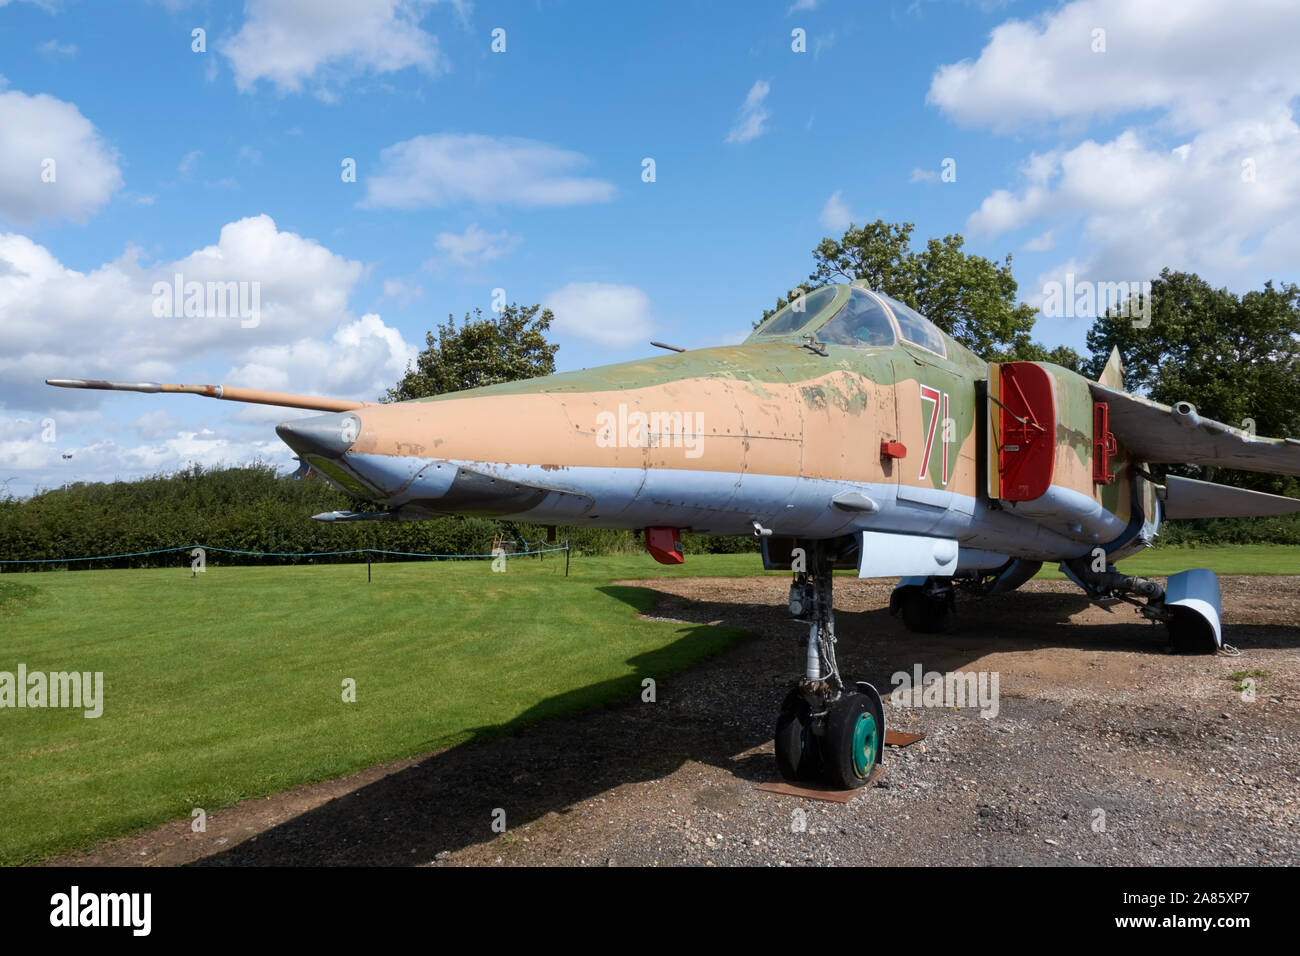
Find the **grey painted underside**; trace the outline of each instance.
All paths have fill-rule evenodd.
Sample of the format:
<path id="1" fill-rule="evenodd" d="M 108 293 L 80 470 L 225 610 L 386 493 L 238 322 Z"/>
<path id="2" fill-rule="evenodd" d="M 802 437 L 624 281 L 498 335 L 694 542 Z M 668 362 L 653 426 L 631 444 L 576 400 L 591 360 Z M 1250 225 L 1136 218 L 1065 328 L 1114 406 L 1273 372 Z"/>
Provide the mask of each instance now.
<path id="1" fill-rule="evenodd" d="M 866 530 L 956 538 L 962 546 L 1039 560 L 1058 560 L 1086 553 L 1098 543 L 1052 530 L 1048 523 L 994 509 L 968 496 L 952 494 L 949 508 L 898 498 L 896 485 L 795 477 L 685 470 L 587 467 L 549 467 L 503 463 L 440 461 L 417 463 L 392 457 L 348 454 L 343 461 L 351 471 L 376 486 L 401 489 L 385 497 L 391 507 L 405 506 L 405 516 L 418 518 L 453 513 L 487 514 L 526 521 L 635 529 L 648 526 L 674 526 L 714 535 L 752 534 L 754 521 L 780 535 L 826 538 Z M 834 504 L 835 497 L 847 494 L 866 496 L 879 506 L 876 512 L 847 510 Z"/>
<path id="2" fill-rule="evenodd" d="M 1276 495 L 1175 476 L 1167 476 L 1165 489 L 1161 494 L 1166 516 L 1171 519 L 1274 516 L 1300 513 L 1300 500 Z"/>

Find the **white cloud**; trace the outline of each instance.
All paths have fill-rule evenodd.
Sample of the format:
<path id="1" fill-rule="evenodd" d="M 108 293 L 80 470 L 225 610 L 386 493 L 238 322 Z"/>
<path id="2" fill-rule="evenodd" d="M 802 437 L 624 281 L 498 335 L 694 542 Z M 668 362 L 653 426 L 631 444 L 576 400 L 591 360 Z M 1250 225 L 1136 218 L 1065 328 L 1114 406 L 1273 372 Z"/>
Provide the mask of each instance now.
<path id="1" fill-rule="evenodd" d="M 635 286 L 590 282 L 569 284 L 545 297 L 544 306 L 554 313 L 553 329 L 558 333 L 566 333 L 597 344 L 612 347 L 623 347 L 644 342 L 653 332 L 654 323 L 650 313 L 650 302 L 647 294 Z"/>
<path id="2" fill-rule="evenodd" d="M 908 182 L 913 184 L 923 182 L 937 182 L 939 178 L 939 172 L 932 170 L 928 170 L 917 167 L 911 171 Z"/>
<path id="3" fill-rule="evenodd" d="M 770 115 L 764 106 L 764 102 L 770 91 L 770 84 L 759 79 L 751 88 L 740 110 L 736 121 L 726 138 L 726 142 L 747 143 L 760 136 L 764 131 L 764 124 Z"/>
<path id="4" fill-rule="evenodd" d="M 1052 229 L 1032 238 L 1023 244 L 1022 251 L 1027 252 L 1042 252 L 1051 250 L 1055 245 L 1055 241 Z"/>
<path id="5" fill-rule="evenodd" d="M 144 440 L 156 440 L 168 438 L 177 434 L 182 427 L 182 423 L 168 409 L 156 408 L 137 417 L 132 423 L 138 435 Z"/>
<path id="6" fill-rule="evenodd" d="M 183 156 L 178 164 L 177 170 L 179 175 L 183 177 L 188 177 L 192 172 L 196 163 L 202 155 L 202 150 L 195 149 L 188 152 Z"/>
<path id="7" fill-rule="evenodd" d="M 258 440 L 241 440 L 223 436 L 209 429 L 178 431 L 174 436 L 151 444 L 124 446 L 111 441 L 98 442 L 80 450 L 73 460 L 80 460 L 82 469 L 92 469 L 97 475 L 128 480 L 162 472 L 170 472 L 191 464 L 198 464 L 208 468 L 246 463 L 256 459 L 268 460 L 282 466 L 287 466 L 292 455 L 277 438 Z"/>
<path id="8" fill-rule="evenodd" d="M 110 438 L 96 438 L 76 444 L 53 445 L 35 441 L 0 441 L 0 458 L 9 462 L 14 474 L 0 481 L 0 493 L 29 494 L 39 489 L 51 489 L 69 482 L 131 480 L 162 472 L 172 472 L 193 463 L 209 467 L 244 463 L 259 459 L 286 469 L 292 466 L 292 452 L 272 434 L 271 439 L 235 438 L 219 435 L 209 429 L 179 430 L 143 444 L 124 434 L 121 441 Z M 282 418 L 294 417 L 289 409 Z"/>
<path id="9" fill-rule="evenodd" d="M 104 142 L 95 126 L 72 104 L 42 93 L 32 96 L 16 91 L 0 91 L 0 217 L 23 223 L 46 219 L 66 219 L 81 222 L 104 205 L 123 182 L 115 151 Z"/>
<path id="10" fill-rule="evenodd" d="M 364 207 L 408 209 L 464 202 L 534 206 L 560 206 L 609 201 L 615 192 L 611 182 L 574 176 L 572 171 L 588 163 L 585 156 L 533 140 L 472 134 L 436 134 L 415 137 L 382 150 L 379 173 L 367 179 Z"/>
<path id="11" fill-rule="evenodd" d="M 366 73 L 382 74 L 413 67 L 433 76 L 447 69 L 435 36 L 419 28 L 420 21 L 435 0 L 246 0 L 247 18 L 240 31 L 220 49 L 231 63 L 239 91 L 248 91 L 261 79 L 269 80 L 281 94 L 300 91 L 308 80 L 330 81 Z M 324 84 L 316 92 L 325 99 L 333 98 Z"/>
<path id="12" fill-rule="evenodd" d="M 435 240 L 435 247 L 439 254 L 425 264 L 436 269 L 446 262 L 462 268 L 468 269 L 499 259 L 517 246 L 522 239 L 504 230 L 496 233 L 489 233 L 472 223 L 462 234 L 446 232 L 440 233 Z"/>
<path id="13" fill-rule="evenodd" d="M 37 47 L 38 52 L 50 59 L 55 60 L 63 57 L 74 58 L 78 51 L 78 47 L 74 44 L 63 44 L 54 39 L 52 39 L 41 44 Z"/>
<path id="14" fill-rule="evenodd" d="M 98 409 L 84 410 L 67 409 L 61 411 L 55 416 L 47 415 L 27 417 L 0 417 L 0 441 L 41 441 L 48 438 L 50 444 L 57 444 L 61 435 L 75 429 L 100 428 L 103 422 L 103 415 Z"/>
<path id="15" fill-rule="evenodd" d="M 942 66 L 933 77 L 928 98 L 963 124 L 1010 128 L 1044 120 L 1104 117 L 1152 108 L 1167 111 L 1176 128 L 1191 129 L 1243 113 L 1257 113 L 1261 104 L 1280 104 L 1300 93 L 1300 20 L 1292 3 L 1273 0 L 1144 0 L 1077 0 L 1029 21 L 1012 19 L 994 29 L 979 58 Z M 1105 52 L 1093 52 L 1095 29 L 1105 29 Z"/>
<path id="16" fill-rule="evenodd" d="M 175 261 L 145 265 L 136 248 L 85 274 L 64 266 L 46 249 L 23 235 L 0 234 L 0 422 L 0 459 L 12 463 L 15 491 L 71 481 L 127 478 L 178 468 L 191 461 L 212 465 L 245 461 L 257 456 L 285 465 L 291 454 L 267 427 L 299 414 L 290 410 L 177 398 L 115 395 L 103 392 L 56 389 L 42 384 L 46 377 L 81 377 L 125 380 L 213 382 L 373 400 L 400 377 L 417 349 L 377 314 L 350 315 L 347 301 L 366 269 L 307 238 L 279 230 L 268 216 L 258 216 L 226 224 L 216 242 Z M 158 318 L 153 313 L 153 283 L 171 282 L 177 272 L 187 281 L 259 282 L 262 320 L 256 327 L 242 328 L 238 318 Z M 40 422 L 50 416 L 58 425 L 57 443 L 40 441 Z M 100 407 L 139 413 L 129 424 L 102 417 Z"/>
<path id="17" fill-rule="evenodd" d="M 46 249 L 23 235 L 0 233 L 0 313 L 0 406 L 18 409 L 91 406 L 101 401 L 102 393 L 55 390 L 41 384 L 46 377 L 81 377 L 126 380 L 172 380 L 193 362 L 218 360 L 239 364 L 252 350 L 332 333 L 347 316 L 348 295 L 364 273 L 363 265 L 337 255 L 312 240 L 277 230 L 274 221 L 263 215 L 224 225 L 218 242 L 171 262 L 143 266 L 138 249 L 129 248 L 122 256 L 85 274 L 65 267 Z M 161 318 L 154 315 L 154 283 L 172 283 L 179 272 L 185 281 L 258 283 L 261 318 L 255 327 L 242 327 L 240 319 L 215 317 Z"/>
<path id="18" fill-rule="evenodd" d="M 1124 131 L 1034 152 L 1023 161 L 1016 184 L 992 191 L 966 221 L 967 232 L 983 238 L 1028 228 L 1048 229 L 1024 244 L 1025 251 L 1043 252 L 1072 237 L 1082 241 L 1075 253 L 1039 278 L 1061 281 L 1064 271 L 1095 282 L 1152 279 L 1162 267 L 1196 271 L 1215 283 L 1258 285 L 1280 273 L 1293 273 L 1300 246 L 1294 223 L 1300 220 L 1300 131 L 1291 105 L 1300 93 L 1300 19 L 1284 4 L 1253 0 L 1225 5 L 1214 0 L 1153 0 L 1139 5 L 1112 0 L 1076 0 L 1031 21 L 1011 20 L 994 30 L 980 57 L 941 68 L 934 76 L 929 98 L 960 122 L 1009 129 L 1049 120 L 1062 120 L 1059 135 L 1076 135 L 1089 124 L 1129 112 L 1134 118 Z M 1105 53 L 1092 53 L 1093 29 L 1105 28 Z"/>
<path id="19" fill-rule="evenodd" d="M 852 215 L 843 200 L 841 191 L 837 190 L 827 200 L 820 214 L 820 222 L 826 228 L 836 232 L 843 232 L 851 225 Z"/>
<path id="20" fill-rule="evenodd" d="M 1292 172 L 1300 166 L 1300 129 L 1289 111 L 1280 111 L 1269 121 L 1242 120 L 1212 127 L 1171 151 L 1147 142 L 1137 131 L 1127 130 L 1108 142 L 1086 141 L 1073 148 L 1033 155 L 1022 170 L 1023 185 L 1016 191 L 1001 189 L 989 195 L 967 221 L 968 232 L 978 236 L 995 235 L 1041 222 L 1079 223 L 1081 235 L 1093 248 L 1078 269 L 1080 277 L 1150 279 L 1164 266 L 1195 271 L 1219 281 L 1259 282 L 1277 271 L 1292 270 L 1300 255 L 1300 236 L 1293 227 L 1300 218 L 1300 183 Z"/>
<path id="21" fill-rule="evenodd" d="M 386 325 L 378 314 L 369 313 L 339 327 L 329 339 L 303 338 L 288 344 L 252 348 L 247 354 L 245 363 L 231 369 L 226 378 L 233 381 L 255 382 L 260 388 L 374 400 L 403 375 L 408 364 L 415 359 L 419 349 L 405 341 L 400 331 Z M 270 417 L 279 420 L 283 417 L 283 409 L 268 410 Z"/>
<path id="22" fill-rule="evenodd" d="M 797 1 L 788 8 L 787 15 L 790 15 L 796 12 L 806 11 L 810 11 L 816 8 L 819 0 L 795 0 Z"/>
<path id="23" fill-rule="evenodd" d="M 416 300 L 423 297 L 424 293 L 423 287 L 416 283 L 412 283 L 400 278 L 390 278 L 384 280 L 382 286 L 382 298 L 395 300 L 399 305 L 404 307 Z"/>

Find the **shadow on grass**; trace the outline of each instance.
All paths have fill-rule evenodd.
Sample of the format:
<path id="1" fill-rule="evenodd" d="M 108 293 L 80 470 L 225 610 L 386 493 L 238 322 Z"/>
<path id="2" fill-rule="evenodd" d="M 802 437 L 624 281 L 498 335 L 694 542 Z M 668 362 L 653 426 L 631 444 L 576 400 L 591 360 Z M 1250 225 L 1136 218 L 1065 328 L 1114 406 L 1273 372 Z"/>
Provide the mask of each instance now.
<path id="1" fill-rule="evenodd" d="M 635 673 L 546 699 L 507 724 L 476 728 L 473 739 L 325 803 L 236 846 L 196 861 L 193 865 L 405 865 L 428 862 L 439 853 L 493 840 L 493 812 L 503 808 L 509 830 L 552 813 L 564 814 L 588 798 L 626 784 L 659 779 L 692 761 L 723 768 L 741 781 L 756 782 L 777 777 L 771 753 L 745 753 L 770 742 L 772 724 L 781 698 L 801 666 L 803 628 L 792 624 L 783 605 L 693 600 L 643 587 L 606 586 L 599 589 L 638 610 L 687 622 L 681 637 L 669 645 L 628 660 Z M 1064 647 L 1103 652 L 1161 652 L 1164 633 L 1122 607 L 1111 624 L 1075 624 L 1069 619 L 1090 604 L 1079 594 L 1026 592 L 963 605 L 953 634 L 911 636 L 885 608 L 837 613 L 840 664 L 847 675 L 871 681 L 887 694 L 891 675 L 920 663 L 927 669 L 957 670 L 990 653 Z M 1225 638 L 1241 646 L 1296 646 L 1300 632 L 1289 627 L 1228 628 Z M 642 702 L 642 680 L 656 680 L 657 701 Z M 703 661 L 695 642 L 714 644 Z"/>
<path id="2" fill-rule="evenodd" d="M 504 809 L 510 829 L 554 811 L 562 813 L 587 797 L 628 782 L 660 778 L 690 759 L 722 764 L 739 749 L 763 743 L 764 725 L 757 725 L 739 738 L 723 721 L 700 721 L 682 712 L 674 698 L 672 673 L 701 658 L 698 648 L 687 650 L 684 645 L 707 640 L 715 653 L 742 636 L 733 628 L 690 626 L 672 644 L 628 660 L 635 673 L 583 687 L 546 699 L 505 724 L 475 728 L 470 740 L 310 810 L 243 843 L 190 865 L 404 865 L 427 862 L 440 852 L 494 839 L 491 826 L 495 809 Z M 657 700 L 644 703 L 642 680 L 654 679 Z M 623 595 L 635 606 L 653 604 L 653 595 Z M 716 659 L 697 666 L 717 666 Z"/>

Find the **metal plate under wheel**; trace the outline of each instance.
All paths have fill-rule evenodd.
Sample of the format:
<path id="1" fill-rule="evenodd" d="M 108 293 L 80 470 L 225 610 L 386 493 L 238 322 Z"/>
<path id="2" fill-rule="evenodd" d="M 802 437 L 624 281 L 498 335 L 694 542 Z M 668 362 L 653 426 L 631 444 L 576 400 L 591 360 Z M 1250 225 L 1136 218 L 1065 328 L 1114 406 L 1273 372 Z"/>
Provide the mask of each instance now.
<path id="1" fill-rule="evenodd" d="M 925 735 L 918 733 L 908 733 L 890 730 L 887 729 L 884 742 L 885 746 L 891 746 L 903 748 L 924 739 Z"/>
<path id="2" fill-rule="evenodd" d="M 877 764 L 865 786 L 848 790 L 834 789 L 818 784 L 811 783 L 804 785 L 794 784 L 787 781 L 764 782 L 755 786 L 757 790 L 781 795 L 798 797 L 806 799 L 846 804 L 867 789 L 876 785 L 884 771 L 882 765 Z"/>

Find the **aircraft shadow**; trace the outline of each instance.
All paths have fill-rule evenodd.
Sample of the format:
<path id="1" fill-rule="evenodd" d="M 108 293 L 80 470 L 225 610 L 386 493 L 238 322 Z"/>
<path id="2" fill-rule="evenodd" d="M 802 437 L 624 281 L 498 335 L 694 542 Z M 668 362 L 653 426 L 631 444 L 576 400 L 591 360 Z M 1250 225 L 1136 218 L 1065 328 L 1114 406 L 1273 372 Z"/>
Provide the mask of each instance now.
<path id="1" fill-rule="evenodd" d="M 691 760 L 725 769 L 740 780 L 754 782 L 777 779 L 769 744 L 777 707 L 802 664 L 804 626 L 790 620 L 784 604 L 751 604 L 738 592 L 735 600 L 694 600 L 646 588 L 608 586 L 599 590 L 643 610 L 648 590 L 657 597 L 652 614 L 685 622 L 674 644 L 628 660 L 635 673 L 549 698 L 507 724 L 477 728 L 472 739 L 320 805 L 239 844 L 189 864 L 201 866 L 280 865 L 409 865 L 497 837 L 491 828 L 494 810 L 504 809 L 509 830 L 552 813 L 565 814 L 582 801 L 622 785 L 659 779 Z M 1162 632 L 1121 606 L 1112 625 L 1071 624 L 1070 617 L 1090 606 L 1083 595 L 1023 592 L 963 606 L 956 632 L 940 635 L 912 635 L 884 608 L 836 612 L 840 666 L 846 675 L 871 681 L 885 694 L 891 689 L 890 674 L 922 664 L 926 670 L 957 670 L 990 653 L 1047 647 L 1162 653 Z M 712 657 L 665 677 L 677 642 L 694 640 L 716 622 L 747 633 Z M 1226 636 L 1240 646 L 1296 646 L 1300 632 L 1286 627 L 1238 627 Z M 655 679 L 657 700 L 643 703 L 641 682 L 646 676 Z M 602 706 L 589 706 L 596 692 L 617 698 Z M 570 705 L 587 709 L 554 716 Z M 765 744 L 764 753 L 746 753 Z"/>
<path id="2" fill-rule="evenodd" d="M 504 809 L 510 830 L 552 812 L 563 814 L 587 798 L 626 783 L 661 778 L 690 760 L 742 770 L 757 781 L 776 774 L 759 775 L 758 762 L 733 762 L 733 755 L 771 739 L 770 724 L 783 691 L 776 683 L 756 694 L 754 688 L 728 689 L 755 638 L 746 636 L 709 659 L 665 678 L 669 647 L 629 659 L 635 674 L 552 697 L 506 724 L 475 729 L 473 739 L 307 811 L 248 840 L 188 865 L 408 865 L 430 861 L 441 851 L 452 851 L 497 837 L 491 828 L 493 810 Z M 562 716 L 551 716 L 566 707 L 588 705 L 594 691 L 619 695 L 615 701 Z M 642 702 L 642 678 L 656 680 L 656 702 Z M 704 626 L 684 627 L 679 641 L 695 640 Z M 689 708 L 682 707 L 682 695 L 690 695 Z"/>

